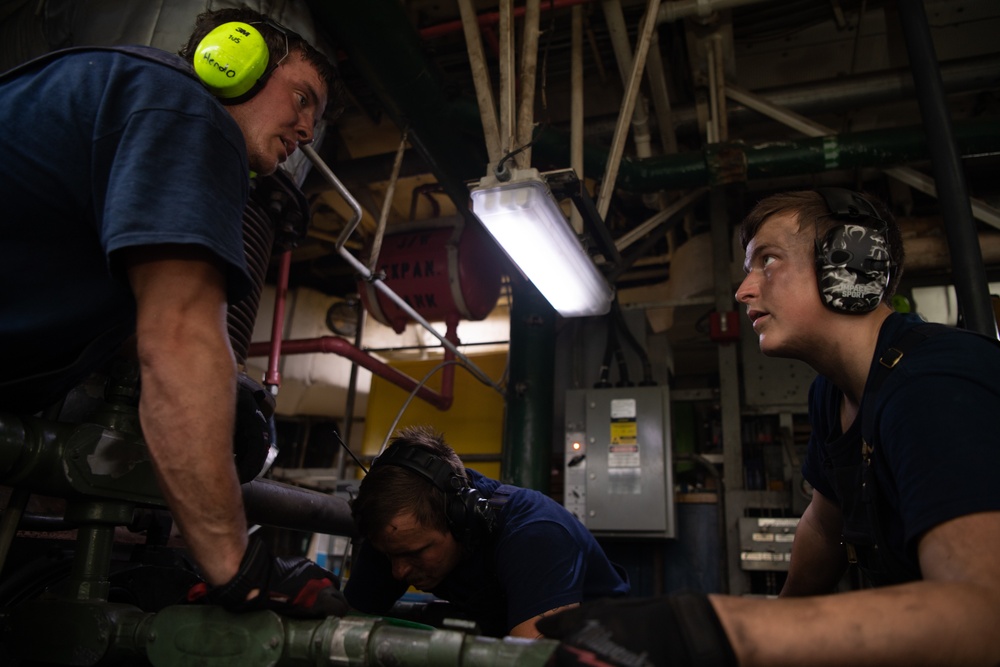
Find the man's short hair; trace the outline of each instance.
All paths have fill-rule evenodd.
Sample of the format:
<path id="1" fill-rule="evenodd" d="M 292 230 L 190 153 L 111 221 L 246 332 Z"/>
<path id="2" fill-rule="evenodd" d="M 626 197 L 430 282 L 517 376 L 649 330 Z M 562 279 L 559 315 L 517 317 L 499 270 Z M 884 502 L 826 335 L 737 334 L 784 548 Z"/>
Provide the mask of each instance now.
<path id="1" fill-rule="evenodd" d="M 369 539 L 375 538 L 400 512 L 412 512 L 420 523 L 427 527 L 447 533 L 449 529 L 446 511 L 447 499 L 446 494 L 425 478 L 416 473 L 396 465 L 387 464 L 381 465 L 375 462 L 362 482 L 358 494 L 352 503 L 352 515 L 361 535 Z M 461 477 L 466 478 L 465 469 L 460 459 L 453 449 L 445 443 L 443 435 L 425 427 L 407 427 L 398 432 L 385 451 L 399 447 L 413 447 L 421 449 L 443 460 Z"/>
<path id="2" fill-rule="evenodd" d="M 277 63 L 286 55 L 286 43 L 288 56 L 297 53 L 315 68 L 327 87 L 327 104 L 323 117 L 327 122 L 333 122 L 344 110 L 346 97 L 342 81 L 336 66 L 322 53 L 294 31 L 285 28 L 283 32 L 270 23 L 269 17 L 245 6 L 234 8 L 225 8 L 201 13 L 197 16 L 194 29 L 186 45 L 181 48 L 178 54 L 192 63 L 198 46 L 207 34 L 220 25 L 230 22 L 240 22 L 252 24 L 261 34 L 267 44 L 270 65 Z"/>
<path id="3" fill-rule="evenodd" d="M 759 201 L 741 223 L 739 232 L 741 244 L 744 250 L 766 220 L 773 216 L 788 213 L 796 213 L 800 230 L 812 226 L 816 239 L 823 238 L 830 229 L 845 222 L 832 216 L 823 198 L 817 191 L 805 190 L 774 194 Z M 865 193 L 857 193 L 870 203 L 886 224 L 886 241 L 891 263 L 889 279 L 882 301 L 887 302 L 895 293 L 903 272 L 904 250 L 901 233 L 892 214 L 881 200 Z"/>

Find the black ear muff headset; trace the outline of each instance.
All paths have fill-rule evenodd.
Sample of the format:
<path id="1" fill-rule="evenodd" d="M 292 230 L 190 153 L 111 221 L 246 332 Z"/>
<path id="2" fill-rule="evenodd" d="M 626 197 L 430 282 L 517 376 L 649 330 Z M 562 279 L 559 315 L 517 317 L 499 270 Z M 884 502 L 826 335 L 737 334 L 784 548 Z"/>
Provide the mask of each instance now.
<path id="1" fill-rule="evenodd" d="M 288 55 L 288 30 L 271 20 L 262 22 L 280 32 L 285 37 L 285 54 L 271 66 L 269 50 L 266 41 L 254 23 L 230 22 L 219 25 L 208 33 L 199 43 L 194 54 L 193 61 L 195 72 L 207 88 L 225 104 L 237 104 L 246 101 L 262 89 L 270 75 Z"/>
<path id="2" fill-rule="evenodd" d="M 823 197 L 831 217 L 841 222 L 816 241 L 816 266 L 819 291 L 825 306 L 839 312 L 860 314 L 873 311 L 881 301 L 889 281 L 891 265 L 887 241 L 887 224 L 872 204 L 858 193 L 842 188 L 817 188 L 817 192 Z"/>
<path id="3" fill-rule="evenodd" d="M 461 542 L 467 543 L 478 533 L 491 527 L 488 504 L 488 500 L 482 497 L 479 491 L 471 486 L 466 478 L 456 473 L 449 463 L 439 457 L 418 447 L 403 445 L 396 445 L 387 449 L 372 462 L 372 469 L 378 466 L 393 465 L 406 469 L 424 478 L 445 494 L 446 498 L 445 511 L 449 528 L 454 536 Z"/>

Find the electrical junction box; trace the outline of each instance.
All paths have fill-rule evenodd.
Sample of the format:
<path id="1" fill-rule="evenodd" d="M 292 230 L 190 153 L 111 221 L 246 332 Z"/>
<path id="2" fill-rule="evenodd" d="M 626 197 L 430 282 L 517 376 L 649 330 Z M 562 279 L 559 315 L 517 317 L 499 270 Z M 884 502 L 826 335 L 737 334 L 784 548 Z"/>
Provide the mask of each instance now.
<path id="1" fill-rule="evenodd" d="M 667 538 L 675 536 L 675 521 L 671 455 L 669 391 L 667 387 L 623 387 L 605 389 L 571 390 L 566 393 L 566 440 L 564 470 L 564 504 L 594 535 Z"/>

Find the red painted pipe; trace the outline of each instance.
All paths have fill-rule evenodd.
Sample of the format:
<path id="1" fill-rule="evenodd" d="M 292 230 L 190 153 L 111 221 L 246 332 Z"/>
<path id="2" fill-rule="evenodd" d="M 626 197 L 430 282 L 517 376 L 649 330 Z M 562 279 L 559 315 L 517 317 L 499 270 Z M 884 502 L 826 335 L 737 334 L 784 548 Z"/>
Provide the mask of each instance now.
<path id="1" fill-rule="evenodd" d="M 284 322 L 284 314 L 287 297 L 292 251 L 287 249 L 282 255 L 280 261 L 272 323 L 271 342 L 268 349 L 260 355 L 268 354 L 268 365 L 264 381 L 266 385 L 276 387 L 280 385 L 279 356 L 279 350 Z"/>
<path id="2" fill-rule="evenodd" d="M 434 39 L 455 32 L 463 31 L 462 23 L 460 19 L 422 28 L 418 32 L 423 39 Z M 540 7 L 542 11 L 559 9 L 588 3 L 592 0 L 542 0 Z M 488 12 L 477 16 L 477 21 L 482 28 L 499 22 L 499 12 Z M 523 16 L 525 12 L 525 7 L 515 7 L 513 13 L 515 18 Z"/>
<path id="3" fill-rule="evenodd" d="M 280 353 L 287 354 L 332 353 L 345 357 L 378 376 L 407 391 L 411 391 L 418 385 L 418 381 L 373 357 L 344 339 L 333 336 L 324 336 L 317 338 L 280 341 Z M 449 364 L 442 370 L 441 393 L 436 392 L 422 385 L 415 395 L 442 411 L 449 409 L 453 401 L 453 392 L 454 364 Z M 252 343 L 249 348 L 249 357 L 268 355 L 273 343 Z M 446 351 L 445 358 L 450 361 L 454 356 L 450 351 Z"/>

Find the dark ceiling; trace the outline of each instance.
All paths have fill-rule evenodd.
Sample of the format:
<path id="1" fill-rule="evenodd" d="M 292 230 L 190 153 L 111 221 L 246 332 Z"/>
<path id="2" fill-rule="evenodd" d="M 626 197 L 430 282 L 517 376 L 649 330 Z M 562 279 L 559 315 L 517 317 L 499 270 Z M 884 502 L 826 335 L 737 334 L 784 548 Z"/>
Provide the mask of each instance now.
<path id="1" fill-rule="evenodd" d="M 880 169 L 903 164 L 930 174 L 927 148 L 897 3 L 860 0 L 733 0 L 709 3 L 718 9 L 703 17 L 691 10 L 702 3 L 662 1 L 650 58 L 660 63 L 670 110 L 659 108 L 647 66 L 639 104 L 648 114 L 649 144 L 642 156 L 634 139 L 628 139 L 606 223 L 613 238 L 622 236 L 671 202 L 705 185 L 727 184 L 734 222 L 759 197 L 770 191 L 829 183 L 864 188 L 889 200 L 898 217 L 937 221 L 939 234 L 941 212 L 936 199 L 887 177 Z M 488 162 L 465 38 L 455 0 L 378 0 L 331 2 L 307 1 L 319 29 L 335 47 L 350 98 L 348 112 L 324 144 L 322 154 L 368 212 L 354 241 L 361 254 L 382 210 L 398 142 L 405 126 L 409 140 L 388 220 L 390 224 L 464 211 L 468 182 L 485 176 Z M 601 183 L 625 88 L 615 58 L 608 17 L 618 2 L 542 0 L 541 9 L 532 165 L 543 171 L 569 167 L 571 15 L 577 4 L 583 16 L 583 50 L 585 171 L 595 199 Z M 991 0 L 927 0 L 924 4 L 950 116 L 957 130 L 969 193 L 992 206 L 1000 204 L 995 180 L 1000 81 L 1000 48 L 993 37 L 1000 26 L 1000 5 Z M 709 142 L 707 121 L 712 100 L 707 53 L 717 41 L 727 82 L 761 96 L 846 138 L 857 138 L 849 159 L 829 165 L 795 157 L 795 150 L 811 156 L 820 142 L 729 99 L 726 104 L 726 136 Z M 668 233 L 660 229 L 642 245 L 646 256 L 620 274 L 619 289 L 668 280 L 671 251 L 708 224 L 704 197 Z M 334 295 L 353 290 L 353 278 L 343 263 L 323 252 L 329 242 L 311 240 L 298 252 L 292 280 Z M 498 19 L 496 2 L 476 2 L 480 28 L 494 91 L 498 80 Z M 343 223 L 343 210 L 325 193 L 328 185 L 314 174 L 303 188 L 318 200 L 314 225 L 335 233 Z M 633 49 L 647 3 L 624 0 L 619 4 Z M 737 157 L 750 165 L 735 175 L 717 168 L 714 161 L 731 158 L 724 145 L 737 145 Z M 980 220 L 976 225 L 986 234 L 996 229 Z M 518 43 L 524 21 L 517 19 Z"/>

